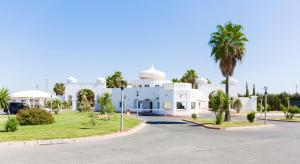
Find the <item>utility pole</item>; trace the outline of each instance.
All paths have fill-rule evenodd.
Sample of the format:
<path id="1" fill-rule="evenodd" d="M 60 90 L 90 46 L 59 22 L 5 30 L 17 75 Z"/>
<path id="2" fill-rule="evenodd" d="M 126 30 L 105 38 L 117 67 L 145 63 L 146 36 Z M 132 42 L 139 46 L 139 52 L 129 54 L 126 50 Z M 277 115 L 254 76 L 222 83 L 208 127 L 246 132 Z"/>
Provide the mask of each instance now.
<path id="1" fill-rule="evenodd" d="M 137 101 L 137 116 L 139 116 L 139 92 L 141 91 L 136 91 Z"/>
<path id="2" fill-rule="evenodd" d="M 264 86 L 265 92 L 265 121 L 264 122 L 266 126 L 267 123 L 267 93 L 268 95 L 267 89 L 269 88 L 265 87 Z"/>
<path id="3" fill-rule="evenodd" d="M 124 107 L 124 103 L 123 98 L 124 100 L 123 93 L 123 89 L 125 88 L 121 87 L 121 114 L 120 127 L 120 131 L 123 132 L 124 128 L 124 122 L 123 115 Z"/>

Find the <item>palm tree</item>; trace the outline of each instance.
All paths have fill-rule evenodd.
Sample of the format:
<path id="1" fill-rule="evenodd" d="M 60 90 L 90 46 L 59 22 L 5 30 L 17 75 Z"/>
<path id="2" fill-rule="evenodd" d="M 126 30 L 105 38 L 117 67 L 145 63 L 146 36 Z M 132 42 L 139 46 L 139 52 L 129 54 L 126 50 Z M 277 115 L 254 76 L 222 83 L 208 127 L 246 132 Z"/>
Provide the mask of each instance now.
<path id="1" fill-rule="evenodd" d="M 53 90 L 56 94 L 56 95 L 60 96 L 64 95 L 65 89 L 65 87 L 63 83 L 56 83 L 53 89 Z"/>
<path id="2" fill-rule="evenodd" d="M 198 76 L 195 70 L 191 69 L 189 70 L 187 70 L 187 71 L 183 76 L 180 81 L 183 82 L 192 84 L 192 88 L 195 89 L 197 88 L 198 80 Z"/>
<path id="3" fill-rule="evenodd" d="M 128 84 L 128 82 L 124 80 L 124 78 L 121 72 L 119 71 L 114 71 L 116 72 L 112 75 L 107 77 L 106 82 L 107 88 L 117 88 L 126 87 Z"/>
<path id="4" fill-rule="evenodd" d="M 245 44 L 248 40 L 243 32 L 243 27 L 242 25 L 234 24 L 230 22 L 229 22 L 222 25 L 218 25 L 217 28 L 217 32 L 213 32 L 211 35 L 211 40 L 210 38 L 209 45 L 210 45 L 212 49 L 211 56 L 214 58 L 215 62 L 219 62 L 219 66 L 221 71 L 223 75 L 226 79 L 226 94 L 229 95 L 229 77 L 233 75 L 235 67 L 238 61 L 242 61 L 243 58 L 246 50 L 245 48 Z M 225 117 L 225 121 L 231 121 L 230 113 L 229 108 L 226 112 Z"/>
<path id="5" fill-rule="evenodd" d="M 1 88 L 0 91 L 0 109 L 8 108 L 8 106 L 9 104 L 10 99 L 9 94 L 9 93 L 8 89 L 4 88 Z M 9 116 L 10 114 L 9 108 L 8 111 Z"/>

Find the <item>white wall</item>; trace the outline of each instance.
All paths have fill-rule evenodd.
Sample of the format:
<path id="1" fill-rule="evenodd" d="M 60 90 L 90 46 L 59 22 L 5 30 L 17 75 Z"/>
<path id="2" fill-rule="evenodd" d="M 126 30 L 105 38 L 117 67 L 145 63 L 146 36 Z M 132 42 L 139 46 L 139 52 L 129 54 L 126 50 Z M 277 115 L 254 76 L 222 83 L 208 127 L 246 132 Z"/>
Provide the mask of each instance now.
<path id="1" fill-rule="evenodd" d="M 239 97 L 239 98 L 241 101 L 243 105 L 241 111 L 257 111 L 257 96 L 251 96 L 250 98 L 248 97 Z"/>

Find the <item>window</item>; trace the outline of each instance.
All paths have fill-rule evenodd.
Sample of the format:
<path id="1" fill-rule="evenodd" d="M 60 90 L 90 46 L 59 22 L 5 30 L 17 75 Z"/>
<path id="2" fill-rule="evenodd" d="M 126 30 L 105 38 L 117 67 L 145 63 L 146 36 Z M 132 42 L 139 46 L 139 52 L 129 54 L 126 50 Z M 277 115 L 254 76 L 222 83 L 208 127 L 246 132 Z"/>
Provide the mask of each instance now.
<path id="1" fill-rule="evenodd" d="M 119 107 L 122 107 L 122 102 L 120 100 L 119 105 Z"/>
<path id="2" fill-rule="evenodd" d="M 191 102 L 191 109 L 196 109 L 196 102 Z"/>
<path id="3" fill-rule="evenodd" d="M 140 88 L 142 88 L 142 85 L 139 85 Z"/>
<path id="4" fill-rule="evenodd" d="M 201 108 L 201 101 L 198 101 L 198 108 Z"/>
<path id="5" fill-rule="evenodd" d="M 160 87 L 160 85 L 155 85 L 155 87 Z"/>
<path id="6" fill-rule="evenodd" d="M 149 85 L 145 85 L 145 87 L 149 87 Z"/>
<path id="7" fill-rule="evenodd" d="M 185 102 L 177 102 L 177 109 L 187 109 L 187 103 Z"/>

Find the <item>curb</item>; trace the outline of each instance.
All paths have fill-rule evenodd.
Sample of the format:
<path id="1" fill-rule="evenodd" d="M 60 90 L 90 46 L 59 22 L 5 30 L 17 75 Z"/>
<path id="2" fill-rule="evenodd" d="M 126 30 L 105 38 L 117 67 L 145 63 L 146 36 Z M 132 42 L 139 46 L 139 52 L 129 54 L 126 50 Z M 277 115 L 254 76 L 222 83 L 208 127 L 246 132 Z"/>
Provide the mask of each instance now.
<path id="1" fill-rule="evenodd" d="M 280 122 L 293 123 L 300 123 L 300 121 L 296 121 L 282 120 L 268 119 L 266 120 L 269 121 Z M 258 118 L 258 120 L 263 120 L 265 119 Z"/>
<path id="2" fill-rule="evenodd" d="M 143 129 L 148 125 L 144 122 L 144 121 L 137 126 L 127 131 L 125 131 L 122 133 L 120 132 L 109 134 L 98 136 L 86 137 L 76 138 L 56 139 L 45 140 L 25 141 L 5 142 L 0 143 L 0 150 L 1 148 L 16 147 L 28 146 L 41 145 L 50 145 L 69 144 L 81 143 L 95 141 L 100 141 L 110 139 L 118 138 L 128 136 L 138 132 L 139 131 Z"/>
<path id="3" fill-rule="evenodd" d="M 191 123 L 198 125 L 207 129 L 220 130 L 226 130 L 230 131 L 237 130 L 249 129 L 262 128 L 273 127 L 276 126 L 272 124 L 262 125 L 246 126 L 235 127 L 223 128 L 214 127 L 206 126 L 205 124 L 192 121 L 191 120 L 183 119 L 183 121 Z"/>

